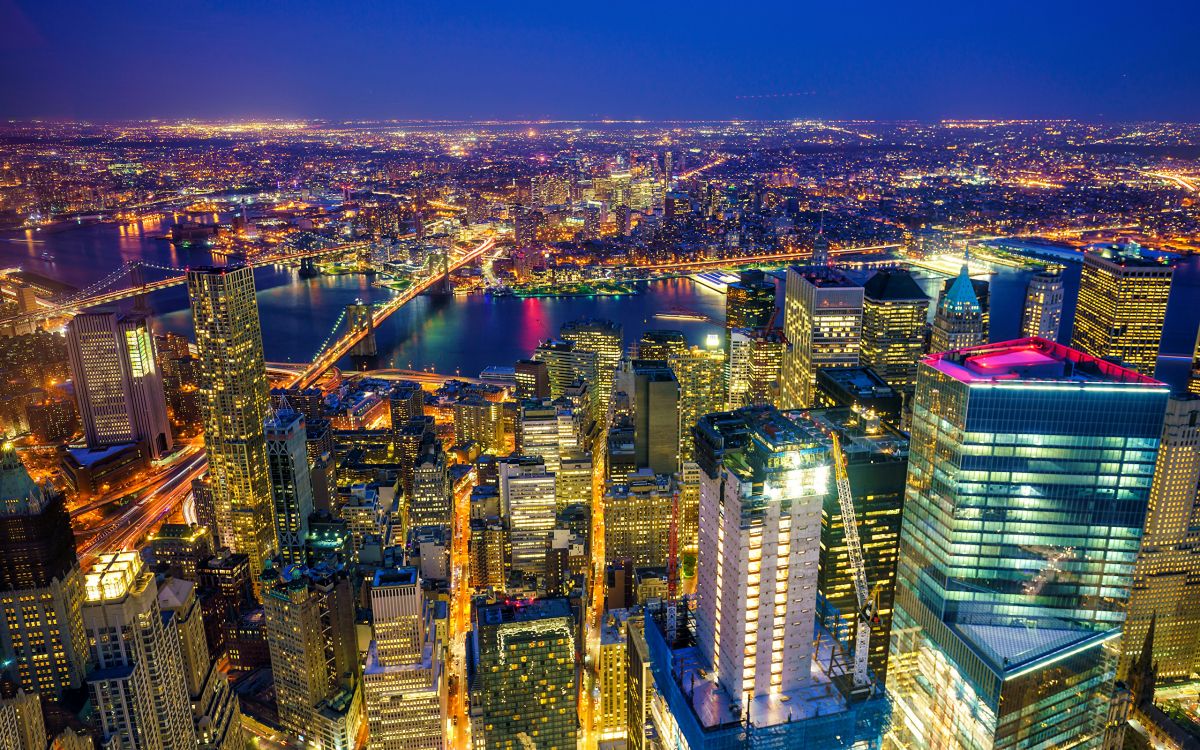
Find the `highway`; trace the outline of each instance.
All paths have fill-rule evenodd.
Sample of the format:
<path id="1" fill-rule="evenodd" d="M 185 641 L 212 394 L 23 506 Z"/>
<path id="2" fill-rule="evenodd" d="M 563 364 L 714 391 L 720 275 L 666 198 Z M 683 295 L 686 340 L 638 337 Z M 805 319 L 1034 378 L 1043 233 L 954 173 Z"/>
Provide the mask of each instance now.
<path id="1" fill-rule="evenodd" d="M 715 258 L 681 263 L 677 262 L 639 265 L 635 263 L 628 268 L 646 271 L 666 271 L 683 273 L 720 268 L 733 268 L 741 266 L 794 261 L 808 259 L 811 255 L 811 251 L 806 250 L 727 258 Z M 880 252 L 900 248 L 900 244 L 886 244 L 882 245 L 833 249 L 830 254 L 835 256 L 862 253 Z"/>
<path id="2" fill-rule="evenodd" d="M 100 552 L 134 548 L 135 543 L 178 509 L 191 491 L 191 481 L 201 476 L 207 467 L 207 457 L 202 452 L 192 458 L 181 462 L 168 473 L 161 485 L 127 508 L 114 520 L 106 525 L 77 548 L 82 567 L 87 568 L 92 559 Z"/>

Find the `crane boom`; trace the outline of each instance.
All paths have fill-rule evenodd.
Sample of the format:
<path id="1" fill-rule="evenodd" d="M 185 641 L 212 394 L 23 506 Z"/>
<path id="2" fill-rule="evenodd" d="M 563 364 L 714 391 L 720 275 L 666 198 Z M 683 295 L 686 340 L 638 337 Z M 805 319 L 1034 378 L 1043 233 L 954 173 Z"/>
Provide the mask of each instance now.
<path id="1" fill-rule="evenodd" d="M 862 548 L 857 526 L 857 518 L 846 465 L 839 438 L 836 433 L 831 433 L 835 480 L 845 539 L 858 606 L 853 673 L 853 681 L 856 688 L 870 687 L 870 678 L 868 672 L 869 647 L 872 621 L 875 617 L 874 608 L 868 586 Z"/>

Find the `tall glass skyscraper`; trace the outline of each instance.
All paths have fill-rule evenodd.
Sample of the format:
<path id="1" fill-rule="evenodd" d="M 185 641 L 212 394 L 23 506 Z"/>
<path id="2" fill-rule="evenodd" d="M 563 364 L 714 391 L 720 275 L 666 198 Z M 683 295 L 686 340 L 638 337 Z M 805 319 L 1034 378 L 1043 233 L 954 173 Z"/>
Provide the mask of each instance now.
<path id="1" fill-rule="evenodd" d="M 1168 387 L 1133 371 L 1042 339 L 1031 338 L 932 355 L 920 363 L 915 400 L 887 688 L 898 705 L 890 738 L 896 747 L 989 748 L 1099 746 L 1157 456 Z"/>
<path id="2" fill-rule="evenodd" d="M 276 536 L 273 518 L 264 425 L 270 403 L 252 268 L 243 266 L 192 268 L 187 279 L 197 348 L 204 384 L 202 395 L 205 446 L 209 463 L 209 483 L 213 490 L 217 529 L 222 545 L 249 557 L 256 587 L 265 561 L 276 551 Z"/>

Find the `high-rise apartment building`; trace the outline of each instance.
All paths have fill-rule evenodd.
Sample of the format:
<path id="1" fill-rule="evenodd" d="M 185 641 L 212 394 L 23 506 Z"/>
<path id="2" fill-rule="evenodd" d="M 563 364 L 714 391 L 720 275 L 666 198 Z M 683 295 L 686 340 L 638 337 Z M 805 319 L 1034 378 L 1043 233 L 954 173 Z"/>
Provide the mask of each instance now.
<path id="1" fill-rule="evenodd" d="M 1173 265 L 1163 258 L 1149 254 L 1133 243 L 1092 249 L 1085 252 L 1072 336 L 1072 346 L 1095 357 L 1119 360 L 1142 374 L 1154 376 L 1173 275 Z"/>
<path id="2" fill-rule="evenodd" d="M 913 410 L 911 443 L 887 684 L 897 704 L 892 730 L 898 746 L 963 747 L 1098 747 L 1102 737 L 1131 582 L 1156 463 L 1168 388 L 1136 372 L 1036 337 L 929 356 L 920 365 Z"/>
<path id="3" fill-rule="evenodd" d="M 1021 323 L 1021 335 L 1025 337 L 1038 337 L 1053 341 L 1057 340 L 1060 331 L 1063 313 L 1064 293 L 1064 284 L 1061 270 L 1045 270 L 1034 275 L 1030 280 L 1027 287 Z"/>
<path id="4" fill-rule="evenodd" d="M 606 406 L 612 397 L 615 372 L 623 352 L 623 329 L 620 324 L 608 320 L 582 319 L 565 323 L 560 330 L 560 338 L 565 341 L 572 342 L 579 351 L 596 353 L 597 359 L 597 375 L 596 382 L 591 384 L 597 392 L 597 396 Z"/>
<path id="5" fill-rule="evenodd" d="M 668 363 L 678 382 L 679 394 L 678 408 L 679 420 L 679 444 L 677 450 L 680 461 L 691 461 L 693 444 L 691 428 L 702 415 L 724 410 L 727 399 L 727 389 L 725 383 L 725 353 L 720 347 L 704 348 L 694 346 L 672 356 Z"/>
<path id="6" fill-rule="evenodd" d="M 516 382 L 516 388 L 515 397 L 519 399 L 534 398 L 550 398 L 550 391 L 549 372 L 546 362 L 535 359 L 523 359 L 516 362 L 514 369 L 514 375 Z"/>
<path id="7" fill-rule="evenodd" d="M 476 609 L 473 638 L 478 661 L 472 700 L 473 727 L 476 747 L 551 750 L 574 750 L 577 745 L 577 704 L 575 634 L 574 621 L 567 599 L 543 599 L 530 602 L 485 605 Z"/>
<path id="8" fill-rule="evenodd" d="M 509 526 L 511 568 L 522 573 L 538 575 L 544 573 L 546 552 L 556 520 L 556 476 L 548 471 L 541 459 L 535 457 L 506 458 L 498 462 L 501 510 Z"/>
<path id="9" fill-rule="evenodd" d="M 136 552 L 102 553 L 85 576 L 86 601 L 81 612 L 90 648 L 90 670 L 86 678 L 100 736 L 132 750 L 190 750 L 197 746 L 178 632 L 165 622 L 158 602 L 158 591 L 153 574 L 147 570 Z"/>
<path id="10" fill-rule="evenodd" d="M 743 328 L 764 328 L 770 325 L 776 315 L 776 283 L 759 270 L 746 270 L 739 273 L 740 280 L 729 284 L 726 291 L 726 329 Z"/>
<path id="11" fill-rule="evenodd" d="M 883 270 L 873 275 L 864 286 L 861 364 L 871 367 L 891 385 L 900 390 L 910 390 L 914 386 L 918 361 L 922 357 L 924 348 L 924 333 L 930 300 L 906 270 Z"/>
<path id="12" fill-rule="evenodd" d="M 274 512 L 274 525 L 277 535 L 278 552 L 284 564 L 303 564 L 305 560 L 305 543 L 308 533 L 308 518 L 315 511 L 307 450 L 305 419 L 302 413 L 291 410 L 285 401 L 281 409 L 272 411 L 263 424 L 267 451 L 270 488 Z"/>
<path id="13" fill-rule="evenodd" d="M 637 468 L 649 468 L 656 473 L 672 474 L 678 469 L 680 392 L 679 383 L 674 373 L 664 360 L 638 360 L 632 361 L 633 382 L 635 463 Z"/>
<path id="14" fill-rule="evenodd" d="M 630 475 L 626 480 L 610 483 L 606 488 L 604 498 L 605 517 L 604 530 L 605 556 L 607 560 L 629 560 L 639 567 L 663 567 L 667 565 L 671 530 L 671 518 L 674 508 L 672 480 L 668 476 L 644 470 Z"/>
<path id="15" fill-rule="evenodd" d="M 168 627 L 173 627 L 178 635 L 184 678 L 191 704 L 193 726 L 198 750 L 243 750 L 245 744 L 240 706 L 225 674 L 211 657 L 206 639 L 201 607 L 196 596 L 196 583 L 176 578 L 164 580 L 158 591 L 158 603 Z"/>
<path id="16" fill-rule="evenodd" d="M 163 387 L 162 374 L 158 368 L 152 332 L 145 316 L 120 317 L 112 312 L 78 314 L 67 326 L 68 351 L 75 390 L 87 445 L 94 449 L 129 443 L 143 443 L 153 458 L 158 459 L 170 453 L 173 444 Z"/>
<path id="17" fill-rule="evenodd" d="M 410 567 L 377 570 L 371 585 L 372 639 L 367 653 L 363 676 L 370 750 L 441 750 L 444 714 L 440 692 L 440 664 L 431 631 L 427 631 L 425 606 L 418 571 Z"/>
<path id="18" fill-rule="evenodd" d="M 502 403 L 489 401 L 477 396 L 468 396 L 455 402 L 453 408 L 454 418 L 454 439 L 457 444 L 475 443 L 481 452 L 490 453 L 501 453 L 504 448 L 504 407 Z"/>
<path id="19" fill-rule="evenodd" d="M 1197 490 L 1200 482 L 1200 397 L 1188 394 L 1172 397 L 1168 403 L 1141 546 L 1133 576 L 1133 585 L 1124 629 L 1122 666 L 1137 658 L 1151 621 L 1155 621 L 1156 632 L 1153 641 L 1153 658 L 1159 679 L 1184 680 L 1200 670 L 1200 553 L 1200 532 L 1197 528 Z"/>
<path id="20" fill-rule="evenodd" d="M 293 566 L 282 570 L 270 569 L 263 574 L 263 600 L 267 638 L 280 722 L 287 732 L 324 750 L 351 750 L 355 748 L 364 717 L 354 621 L 355 611 L 354 597 L 350 582 L 343 571 L 323 568 L 307 569 Z"/>
<path id="21" fill-rule="evenodd" d="M 791 345 L 783 360 L 781 405 L 786 408 L 808 408 L 814 405 L 816 378 L 816 370 L 824 368 L 851 367 L 859 365 L 863 311 L 863 288 L 835 270 L 828 268 L 801 268 L 793 266 L 788 269 L 785 291 L 785 334 Z"/>
<path id="22" fill-rule="evenodd" d="M 750 405 L 776 405 L 779 400 L 781 373 L 787 342 L 780 330 L 734 329 L 729 332 L 729 355 L 727 368 L 728 408 L 735 409 Z"/>
<path id="23" fill-rule="evenodd" d="M 964 264 L 959 275 L 946 286 L 939 298 L 931 330 L 930 351 L 935 353 L 972 347 L 987 343 L 988 338 L 988 326 L 984 304 L 977 293 L 977 287 L 969 275 L 968 267 Z"/>
<path id="24" fill-rule="evenodd" d="M 701 469 L 695 634 L 697 647 L 727 699 L 755 704 L 810 686 L 823 499 L 830 486 L 831 458 L 822 433 L 811 423 L 795 421 L 771 407 L 752 407 L 734 412 L 706 415 L 695 427 L 697 462 Z"/>
<path id="25" fill-rule="evenodd" d="M 205 447 L 209 463 L 209 484 L 214 496 L 217 530 L 222 545 L 249 557 L 257 591 L 258 573 L 276 550 L 276 537 L 271 510 L 269 474 L 264 429 L 269 399 L 260 326 L 252 269 L 246 266 L 196 268 L 188 271 L 188 285 L 198 357 L 201 365 Z"/>
<path id="26" fill-rule="evenodd" d="M 84 597 L 83 579 L 76 557 L 74 535 L 63 496 L 36 484 L 19 460 L 12 442 L 0 442 L 0 618 L 0 658 L 24 691 L 56 697 L 68 689 L 81 687 L 88 653 L 87 641 L 80 612 Z"/>

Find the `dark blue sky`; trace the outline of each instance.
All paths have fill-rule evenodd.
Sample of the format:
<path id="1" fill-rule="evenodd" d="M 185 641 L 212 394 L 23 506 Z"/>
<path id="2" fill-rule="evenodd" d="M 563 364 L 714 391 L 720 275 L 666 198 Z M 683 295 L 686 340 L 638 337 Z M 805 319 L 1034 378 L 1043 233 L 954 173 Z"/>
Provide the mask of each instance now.
<path id="1" fill-rule="evenodd" d="M 1200 2 L 1021 0 L 918 2 L 641 2 L 414 2 L 383 0 L 0 0 L 0 116 L 113 119 L 154 117 L 507 118 L 831 118 L 1054 117 L 1200 120 Z"/>

